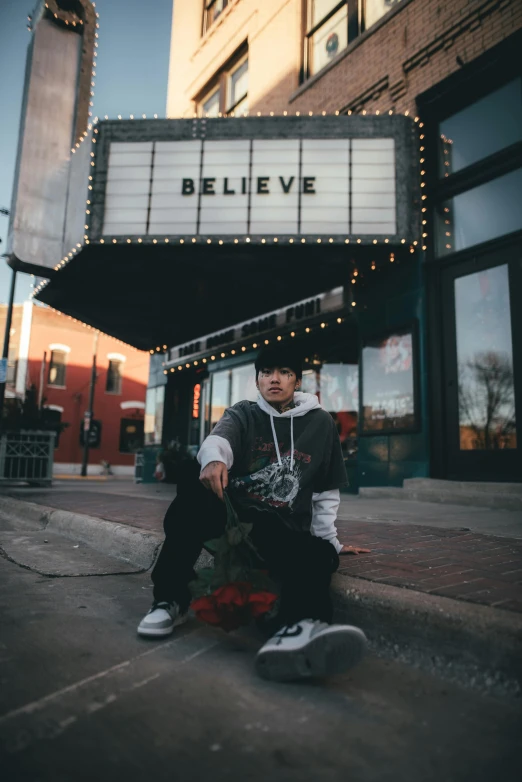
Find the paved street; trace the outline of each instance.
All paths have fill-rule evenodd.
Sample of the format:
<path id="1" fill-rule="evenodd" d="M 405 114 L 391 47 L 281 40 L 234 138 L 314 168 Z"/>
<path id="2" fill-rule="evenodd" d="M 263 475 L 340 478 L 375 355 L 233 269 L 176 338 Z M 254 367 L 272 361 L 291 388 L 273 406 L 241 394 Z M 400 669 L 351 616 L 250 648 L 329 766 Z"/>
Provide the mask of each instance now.
<path id="1" fill-rule="evenodd" d="M 66 540 L 46 543 L 11 527 L 12 538 L 28 536 L 23 547 L 31 549 L 31 564 L 23 568 L 4 558 L 0 572 L 0 715 L 3 772 L 16 782 L 80 782 L 91 779 L 132 782 L 144 778 L 195 782 L 207 777 L 216 780 L 384 780 L 410 782 L 437 780 L 514 780 L 520 777 L 521 704 L 494 700 L 458 688 L 392 662 L 369 657 L 354 671 L 329 681 L 284 686 L 258 680 L 251 667 L 261 639 L 253 629 L 229 636 L 191 622 L 166 641 L 152 642 L 137 638 L 134 627 L 152 599 L 148 574 L 118 574 L 122 565 Z M 53 543 L 55 578 L 38 575 Z"/>

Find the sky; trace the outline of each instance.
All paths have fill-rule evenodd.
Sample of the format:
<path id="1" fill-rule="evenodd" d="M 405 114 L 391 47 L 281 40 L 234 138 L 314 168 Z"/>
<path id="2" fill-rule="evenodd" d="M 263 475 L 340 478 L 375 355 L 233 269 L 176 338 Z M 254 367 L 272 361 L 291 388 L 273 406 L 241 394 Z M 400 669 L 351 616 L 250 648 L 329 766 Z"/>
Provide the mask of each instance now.
<path id="1" fill-rule="evenodd" d="M 114 117 L 145 114 L 165 117 L 166 107 L 169 51 L 173 0 L 155 0 L 147 4 L 140 0 L 96 0 L 96 9 L 100 16 L 99 41 L 93 115 Z M 0 0 L 0 207 L 10 208 L 17 147 L 27 48 L 31 35 L 27 29 L 27 17 L 36 5 L 35 0 Z M 11 271 L 4 258 L 0 258 L 0 304 L 8 301 L 11 278 Z M 24 302 L 31 290 L 31 279 L 29 275 L 17 274 L 15 302 Z M 0 255 L 6 252 L 8 218 L 0 214 Z"/>

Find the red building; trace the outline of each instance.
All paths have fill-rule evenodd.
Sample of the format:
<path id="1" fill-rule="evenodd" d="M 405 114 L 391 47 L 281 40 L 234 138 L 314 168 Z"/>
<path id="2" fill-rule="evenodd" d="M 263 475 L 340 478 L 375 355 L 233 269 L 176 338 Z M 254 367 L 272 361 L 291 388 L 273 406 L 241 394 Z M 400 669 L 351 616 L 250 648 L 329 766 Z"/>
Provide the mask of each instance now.
<path id="1" fill-rule="evenodd" d="M 83 421 L 88 408 L 94 349 L 97 367 L 93 409 L 94 437 L 92 431 L 89 455 L 89 474 L 100 474 L 102 461 L 109 462 L 114 474 L 132 474 L 135 450 L 143 444 L 144 410 L 150 355 L 49 308 L 28 301 L 15 307 L 11 333 L 7 397 L 24 398 L 26 389 L 35 386 L 42 406 L 47 409 L 49 418 L 67 425 L 56 440 L 54 474 L 76 474 L 80 472 L 83 454 Z M 0 332 L 5 318 L 5 306 L 0 308 Z"/>

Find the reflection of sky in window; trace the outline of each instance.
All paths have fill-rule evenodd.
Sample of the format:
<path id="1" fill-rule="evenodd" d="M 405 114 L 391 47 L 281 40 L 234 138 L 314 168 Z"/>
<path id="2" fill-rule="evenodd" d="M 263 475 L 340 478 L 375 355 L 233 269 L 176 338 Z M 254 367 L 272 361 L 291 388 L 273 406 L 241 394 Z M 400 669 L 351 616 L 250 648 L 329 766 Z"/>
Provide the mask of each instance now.
<path id="1" fill-rule="evenodd" d="M 511 328 L 509 294 L 508 267 L 504 265 L 458 278 L 455 282 L 455 301 L 458 363 L 463 364 L 472 359 L 478 353 L 491 351 L 512 359 Z"/>
<path id="2" fill-rule="evenodd" d="M 515 231 L 522 229 L 522 169 L 518 169 L 457 196 L 449 204 L 453 209 L 453 220 L 455 228 L 455 249 L 460 250 Z"/>
<path id="3" fill-rule="evenodd" d="M 522 79 L 518 78 L 440 123 L 440 133 L 453 142 L 449 147 L 449 153 L 451 157 L 451 172 L 456 172 L 510 145 L 522 140 Z"/>

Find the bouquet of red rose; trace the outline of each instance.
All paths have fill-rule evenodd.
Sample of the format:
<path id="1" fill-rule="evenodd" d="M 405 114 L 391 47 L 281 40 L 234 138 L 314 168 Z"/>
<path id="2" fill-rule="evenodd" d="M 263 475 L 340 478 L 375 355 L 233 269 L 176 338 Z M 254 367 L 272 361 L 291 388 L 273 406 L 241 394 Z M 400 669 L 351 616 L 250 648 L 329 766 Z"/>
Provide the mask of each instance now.
<path id="1" fill-rule="evenodd" d="M 191 606 L 198 619 L 230 632 L 271 611 L 277 599 L 276 588 L 266 572 L 260 568 L 261 560 L 249 536 L 253 525 L 240 521 L 226 492 L 224 498 L 227 509 L 227 516 L 225 532 L 221 537 L 205 543 L 205 548 L 214 554 L 214 567 L 201 569 L 197 573 L 197 579 L 189 584 L 193 598 Z"/>

